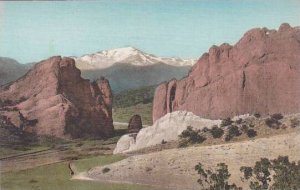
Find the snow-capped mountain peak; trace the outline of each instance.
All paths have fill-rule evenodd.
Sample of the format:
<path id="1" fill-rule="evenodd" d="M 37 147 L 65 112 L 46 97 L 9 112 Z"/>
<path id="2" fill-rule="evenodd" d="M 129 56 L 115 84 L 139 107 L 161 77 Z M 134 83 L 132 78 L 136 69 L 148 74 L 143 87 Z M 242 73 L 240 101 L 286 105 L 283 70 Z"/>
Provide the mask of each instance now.
<path id="1" fill-rule="evenodd" d="M 81 57 L 74 57 L 77 67 L 82 70 L 86 70 L 101 69 L 109 67 L 116 63 L 125 63 L 133 65 L 142 66 L 157 64 L 166 64 L 176 66 L 192 66 L 196 61 L 191 59 L 190 60 L 186 60 L 178 58 L 165 58 L 157 57 L 153 55 L 145 53 L 133 47 L 123 47 L 125 48 L 120 48 L 108 50 L 101 51 L 93 54 L 85 55 Z"/>

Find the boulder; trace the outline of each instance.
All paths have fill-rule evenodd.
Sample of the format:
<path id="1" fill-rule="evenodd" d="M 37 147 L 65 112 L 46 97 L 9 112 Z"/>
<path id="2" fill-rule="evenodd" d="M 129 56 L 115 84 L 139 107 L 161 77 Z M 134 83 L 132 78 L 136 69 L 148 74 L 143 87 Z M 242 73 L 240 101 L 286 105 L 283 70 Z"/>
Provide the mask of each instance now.
<path id="1" fill-rule="evenodd" d="M 22 130 L 40 135 L 47 135 L 64 138 L 75 138 L 85 136 L 97 136 L 106 137 L 112 135 L 114 129 L 112 117 L 112 93 L 110 88 L 109 81 L 103 78 L 91 82 L 88 80 L 81 78 L 81 74 L 80 70 L 76 68 L 74 60 L 66 57 L 55 56 L 36 64 L 30 71 L 21 78 L 11 84 L 1 87 L 0 92 L 1 105 L 0 114 L 7 116 L 14 125 L 18 127 L 22 127 Z"/>
<path id="2" fill-rule="evenodd" d="M 268 114 L 279 113 L 287 114 L 292 113 L 298 113 L 300 110 L 300 27 L 292 27 L 287 24 L 282 24 L 278 31 L 258 28 L 249 31 L 233 46 L 226 44 L 219 46 L 212 46 L 209 50 L 209 52 L 204 54 L 192 68 L 187 76 L 180 80 L 172 80 L 158 86 L 155 92 L 153 107 L 153 122 L 166 114 L 174 111 L 185 110 L 203 118 L 217 119 L 252 113 L 259 113 L 263 116 Z"/>
<path id="3" fill-rule="evenodd" d="M 139 115 L 133 115 L 130 120 L 128 126 L 128 132 L 131 133 L 138 133 L 140 130 L 141 129 L 143 128 L 141 116 Z"/>

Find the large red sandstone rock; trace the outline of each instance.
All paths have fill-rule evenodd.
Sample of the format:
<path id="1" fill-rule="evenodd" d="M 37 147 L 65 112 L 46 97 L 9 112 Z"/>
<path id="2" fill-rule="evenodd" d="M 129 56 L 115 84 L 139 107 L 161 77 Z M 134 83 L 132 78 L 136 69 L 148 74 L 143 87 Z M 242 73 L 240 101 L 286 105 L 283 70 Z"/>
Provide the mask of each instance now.
<path id="1" fill-rule="evenodd" d="M 4 103 L 4 100 L 11 100 L 14 106 L 3 108 L 1 114 L 9 117 L 12 123 L 26 131 L 32 132 L 41 135 L 49 135 L 59 137 L 79 137 L 87 135 L 91 136 L 110 136 L 113 132 L 112 107 L 112 94 L 109 83 L 106 79 L 102 79 L 91 82 L 80 77 L 80 70 L 76 68 L 74 60 L 70 58 L 62 58 L 58 56 L 52 57 L 37 64 L 23 77 L 10 85 L 0 89 L 0 98 Z M 15 107 L 15 112 L 10 108 Z"/>
<path id="2" fill-rule="evenodd" d="M 265 29 L 253 29 L 247 32 L 238 43 L 233 46 L 227 44 L 223 44 L 218 47 L 213 45 L 209 50 L 209 52 L 204 54 L 193 67 L 186 78 L 178 81 L 174 80 L 162 84 L 156 89 L 153 108 L 153 122 L 167 113 L 177 110 L 186 110 L 205 118 L 215 119 L 229 117 L 242 114 L 258 112 L 264 115 L 278 112 L 285 113 L 291 113 L 300 112 L 300 29 L 291 27 L 287 24 L 282 24 L 278 31 Z"/>

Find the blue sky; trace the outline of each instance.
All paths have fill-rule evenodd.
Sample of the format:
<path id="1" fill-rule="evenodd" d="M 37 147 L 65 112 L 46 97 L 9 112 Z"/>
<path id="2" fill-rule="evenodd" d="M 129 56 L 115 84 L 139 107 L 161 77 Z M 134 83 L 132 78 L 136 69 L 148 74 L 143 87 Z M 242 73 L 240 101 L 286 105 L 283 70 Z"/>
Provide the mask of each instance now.
<path id="1" fill-rule="evenodd" d="M 0 2 L 0 56 L 11 57 L 23 63 L 38 61 L 54 55 L 68 56 L 73 55 L 78 56 L 107 49 L 129 46 L 133 46 L 146 52 L 161 56 L 175 56 L 185 58 L 198 58 L 214 44 L 219 45 L 225 42 L 233 44 L 237 42 L 247 30 L 256 27 L 278 28 L 281 23 L 287 22 L 294 26 L 300 25 L 300 0 L 180 0 L 104 0 L 100 1 L 75 1 L 41 2 L 37 1 L 23 2 Z"/>

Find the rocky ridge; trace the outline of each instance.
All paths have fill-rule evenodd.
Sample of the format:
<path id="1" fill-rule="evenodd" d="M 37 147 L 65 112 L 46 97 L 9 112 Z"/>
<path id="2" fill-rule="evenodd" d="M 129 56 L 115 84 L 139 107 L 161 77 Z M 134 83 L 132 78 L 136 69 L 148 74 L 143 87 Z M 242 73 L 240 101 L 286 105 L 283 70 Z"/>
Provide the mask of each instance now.
<path id="1" fill-rule="evenodd" d="M 278 31 L 265 28 L 256 28 L 249 31 L 233 46 L 226 44 L 219 46 L 212 46 L 207 53 L 203 54 L 196 64 L 192 68 L 187 76 L 181 80 L 174 80 L 164 83 L 157 87 L 154 98 L 153 115 L 153 122 L 170 112 L 181 110 L 185 110 L 204 118 L 217 119 L 250 113 L 259 113 L 263 115 L 271 114 L 280 112 L 285 114 L 292 113 L 298 113 L 300 110 L 300 80 L 300 31 L 299 27 L 292 27 L 287 24 L 282 24 Z"/>
<path id="2" fill-rule="evenodd" d="M 110 136 L 113 132 L 112 107 L 112 94 L 108 80 L 103 78 L 92 82 L 88 80 L 81 78 L 81 74 L 80 70 L 76 68 L 74 59 L 57 56 L 43 61 L 37 64 L 26 74 L 21 78 L 9 85 L 2 86 L 0 90 L 1 107 L 0 114 L 5 116 L 16 126 L 25 131 L 41 135 L 47 135 L 65 138 L 77 138 L 85 135 L 94 136 Z"/>

